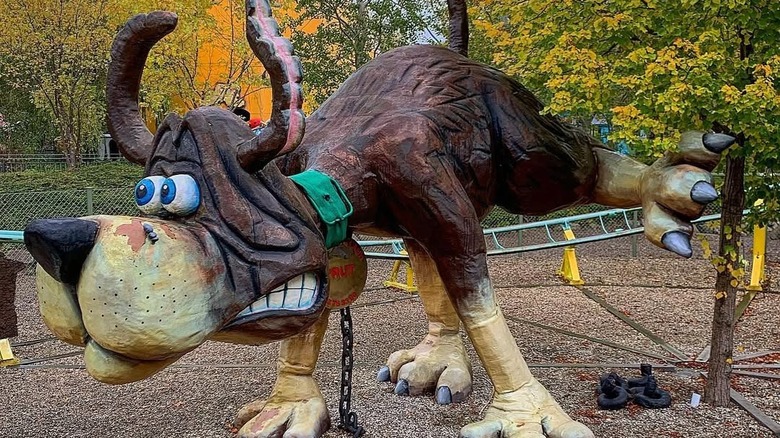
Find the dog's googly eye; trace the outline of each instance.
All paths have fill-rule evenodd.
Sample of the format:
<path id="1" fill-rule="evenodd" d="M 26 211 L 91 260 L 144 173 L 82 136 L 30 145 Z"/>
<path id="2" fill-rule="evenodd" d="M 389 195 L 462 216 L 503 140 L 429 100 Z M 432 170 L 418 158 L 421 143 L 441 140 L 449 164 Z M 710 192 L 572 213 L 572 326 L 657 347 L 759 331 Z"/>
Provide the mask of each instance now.
<path id="1" fill-rule="evenodd" d="M 143 213 L 150 214 L 155 214 L 162 211 L 161 198 L 161 188 L 165 179 L 163 176 L 152 176 L 142 179 L 135 187 L 135 200 L 138 207 Z"/>
<path id="2" fill-rule="evenodd" d="M 198 208 L 200 204 L 200 192 L 198 184 L 190 175 L 181 174 L 179 175 L 174 175 L 164 180 L 160 189 L 160 197 L 163 207 L 169 212 L 178 216 L 185 216 L 194 213 Z"/>

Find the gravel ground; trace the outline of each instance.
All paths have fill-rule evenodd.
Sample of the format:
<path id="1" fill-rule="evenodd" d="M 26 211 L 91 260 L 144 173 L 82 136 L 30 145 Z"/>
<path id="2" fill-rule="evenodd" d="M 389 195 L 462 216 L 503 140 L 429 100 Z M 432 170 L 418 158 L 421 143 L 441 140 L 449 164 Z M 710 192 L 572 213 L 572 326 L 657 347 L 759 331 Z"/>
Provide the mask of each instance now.
<path id="1" fill-rule="evenodd" d="M 663 362 L 645 355 L 671 357 L 669 353 L 622 322 L 573 287 L 563 285 L 556 275 L 562 250 L 490 258 L 491 277 L 511 329 L 534 372 L 572 416 L 590 426 L 598 437 L 772 437 L 772 433 L 738 407 L 714 408 L 704 405 L 692 409 L 687 403 L 693 392 L 702 393 L 704 382 L 695 369 L 680 367 L 674 372 L 657 372 L 660 385 L 672 392 L 673 407 L 656 411 L 633 408 L 609 412 L 596 409 L 594 390 L 599 375 L 613 369 L 628 377 L 639 374 L 636 369 L 549 367 L 549 364 L 591 363 L 630 364 Z M 0 409 L 0 437 L 233 437 L 230 422 L 238 408 L 251 400 L 267 396 L 272 388 L 278 346 L 248 347 L 208 342 L 168 369 L 144 381 L 121 386 L 103 385 L 86 375 L 80 355 L 40 363 L 44 368 L 0 369 L 0 392 L 4 409 Z M 372 260 L 368 287 L 353 310 L 355 329 L 355 362 L 353 406 L 370 437 L 455 437 L 460 427 L 479 418 L 490 400 L 491 386 L 468 340 L 466 345 L 474 366 L 474 392 L 467 402 L 444 407 L 437 406 L 431 397 L 401 397 L 393 395 L 392 384 L 375 382 L 375 373 L 392 351 L 413 346 L 425 333 L 424 313 L 417 297 L 382 287 L 392 263 Z M 639 240 L 637 258 L 630 257 L 630 238 L 580 246 L 576 251 L 585 287 L 692 358 L 708 344 L 714 270 L 698 255 L 688 261 L 676 258 Z M 780 349 L 780 293 L 760 293 L 736 328 L 736 340 L 740 354 Z M 332 316 L 316 376 L 329 404 L 332 419 L 337 419 L 340 347 L 337 314 Z M 19 275 L 16 303 L 20 322 L 18 342 L 50 337 L 39 316 L 30 275 Z M 780 421 L 780 381 L 735 376 L 734 387 L 776 421 Z M 23 361 L 80 350 L 55 340 L 14 349 Z M 771 241 L 767 259 L 770 290 L 779 291 L 773 274 L 780 268 L 780 245 Z M 631 352 L 540 328 L 534 322 L 627 346 Z M 737 363 L 780 362 L 777 355 Z M 325 435 L 330 438 L 348 436 L 334 428 Z"/>

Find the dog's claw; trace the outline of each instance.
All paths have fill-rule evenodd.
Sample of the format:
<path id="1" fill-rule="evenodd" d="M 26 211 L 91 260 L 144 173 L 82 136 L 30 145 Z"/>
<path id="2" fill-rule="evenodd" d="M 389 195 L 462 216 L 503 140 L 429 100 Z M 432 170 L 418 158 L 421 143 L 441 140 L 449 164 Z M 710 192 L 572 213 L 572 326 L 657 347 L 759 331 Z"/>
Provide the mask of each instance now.
<path id="1" fill-rule="evenodd" d="M 450 390 L 447 386 L 443 386 L 437 389 L 436 396 L 436 400 L 437 404 L 442 405 L 447 405 L 452 403 L 452 395 Z"/>
<path id="2" fill-rule="evenodd" d="M 407 381 L 403 379 L 399 379 L 395 387 L 394 392 L 397 395 L 409 395 L 409 385 Z"/>
<path id="3" fill-rule="evenodd" d="M 692 257 L 692 250 L 689 237 L 687 234 L 677 231 L 670 231 L 663 235 L 661 243 L 669 250 L 681 256 L 688 258 Z"/>
<path id="4" fill-rule="evenodd" d="M 700 204 L 707 204 L 717 199 L 719 195 L 713 185 L 706 181 L 700 181 L 695 183 L 692 189 L 690 195 L 692 200 Z"/>
<path id="5" fill-rule="evenodd" d="M 390 375 L 390 371 L 389 367 L 385 366 L 384 366 L 379 369 L 379 370 L 377 374 L 377 381 L 380 382 L 388 382 L 391 380 Z"/>
<path id="6" fill-rule="evenodd" d="M 736 138 L 732 136 L 726 134 L 718 133 L 705 133 L 702 138 L 702 142 L 706 149 L 714 153 L 720 153 L 736 142 Z"/>

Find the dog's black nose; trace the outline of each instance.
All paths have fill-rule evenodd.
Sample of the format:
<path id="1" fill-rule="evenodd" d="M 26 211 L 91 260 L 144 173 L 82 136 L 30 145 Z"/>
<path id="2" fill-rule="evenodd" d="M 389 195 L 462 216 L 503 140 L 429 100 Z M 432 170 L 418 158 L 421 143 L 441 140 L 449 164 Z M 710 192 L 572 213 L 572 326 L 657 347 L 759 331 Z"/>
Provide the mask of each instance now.
<path id="1" fill-rule="evenodd" d="M 95 221 L 72 218 L 61 218 L 57 219 L 41 219 L 30 222 L 24 232 L 24 241 L 27 248 L 33 257 L 49 275 L 60 282 L 74 284 L 78 281 L 81 269 L 85 259 L 94 245 L 99 226 Z"/>

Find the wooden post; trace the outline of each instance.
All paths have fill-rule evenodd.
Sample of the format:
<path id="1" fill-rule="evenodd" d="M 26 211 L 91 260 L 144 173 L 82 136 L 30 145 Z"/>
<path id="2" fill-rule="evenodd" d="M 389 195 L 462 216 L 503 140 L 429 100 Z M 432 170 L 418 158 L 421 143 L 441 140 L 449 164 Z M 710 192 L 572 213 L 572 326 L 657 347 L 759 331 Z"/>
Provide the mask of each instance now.
<path id="1" fill-rule="evenodd" d="M 0 253 L 0 321 L 3 321 L 0 325 L 0 367 L 16 365 L 19 363 L 13 354 L 8 338 L 18 336 L 17 319 L 17 315 L 15 309 L 15 303 L 16 283 L 17 273 L 25 267 L 25 264 L 12 259 L 6 258 L 4 254 Z"/>

